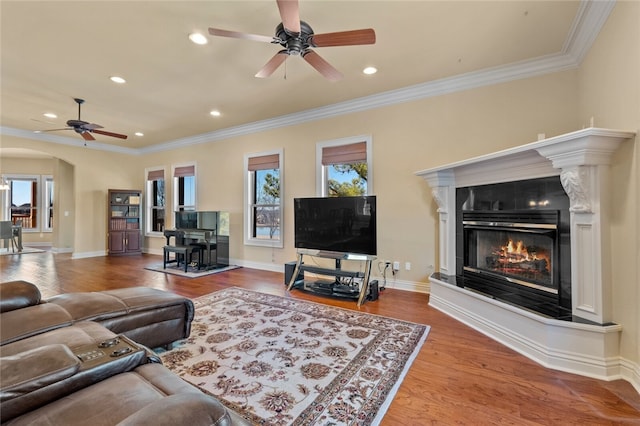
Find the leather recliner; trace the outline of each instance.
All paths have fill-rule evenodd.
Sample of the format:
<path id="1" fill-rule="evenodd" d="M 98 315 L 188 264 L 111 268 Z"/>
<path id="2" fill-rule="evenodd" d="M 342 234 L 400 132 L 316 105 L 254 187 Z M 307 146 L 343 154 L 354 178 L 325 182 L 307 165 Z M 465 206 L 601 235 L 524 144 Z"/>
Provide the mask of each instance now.
<path id="1" fill-rule="evenodd" d="M 188 337 L 194 314 L 193 304 L 190 300 L 168 292 L 144 287 L 128 288 L 102 292 L 65 294 L 43 301 L 36 286 L 23 280 L 0 284 L 0 420 L 2 424 L 129 425 L 151 424 L 230 425 L 249 425 L 240 415 L 226 408 L 217 400 L 184 381 L 160 364 L 160 358 L 147 347 L 167 346 L 174 341 Z"/>

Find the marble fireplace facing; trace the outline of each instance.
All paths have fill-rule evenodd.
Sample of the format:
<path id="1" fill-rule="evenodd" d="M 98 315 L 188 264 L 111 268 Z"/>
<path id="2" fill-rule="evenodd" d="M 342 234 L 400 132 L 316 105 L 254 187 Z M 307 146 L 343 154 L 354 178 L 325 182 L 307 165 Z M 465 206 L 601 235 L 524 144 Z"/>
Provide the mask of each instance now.
<path id="1" fill-rule="evenodd" d="M 430 277 L 430 305 L 465 323 L 548 367 L 608 380 L 624 377 L 619 358 L 619 337 L 622 325 L 612 323 L 611 279 L 608 232 L 610 183 L 609 166 L 611 157 L 621 142 L 634 137 L 635 133 L 599 128 L 589 128 L 483 156 L 418 172 L 429 184 L 438 207 L 439 233 L 439 270 Z"/>

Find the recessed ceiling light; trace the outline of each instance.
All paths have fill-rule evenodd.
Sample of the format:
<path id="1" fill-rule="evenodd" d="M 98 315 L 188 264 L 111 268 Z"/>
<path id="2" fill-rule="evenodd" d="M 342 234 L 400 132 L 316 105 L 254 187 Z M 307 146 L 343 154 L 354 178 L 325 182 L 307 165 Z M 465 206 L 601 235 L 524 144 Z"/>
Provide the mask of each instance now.
<path id="1" fill-rule="evenodd" d="M 112 76 L 111 75 L 110 80 L 116 83 L 121 84 L 125 83 L 127 81 L 123 78 L 118 76 Z"/>
<path id="2" fill-rule="evenodd" d="M 219 117 L 221 115 L 220 111 L 216 110 L 212 110 L 211 112 L 210 110 L 210 115 L 217 117 Z"/>
<path id="3" fill-rule="evenodd" d="M 363 71 L 364 74 L 371 75 L 376 73 L 377 71 L 378 70 L 374 67 L 366 67 Z"/>
<path id="4" fill-rule="evenodd" d="M 48 118 L 52 118 L 53 119 L 57 118 L 57 115 L 53 113 L 44 113 L 43 115 Z"/>
<path id="5" fill-rule="evenodd" d="M 208 40 L 203 34 L 199 33 L 190 33 L 189 38 L 192 42 L 196 44 L 203 45 L 208 43 Z"/>
<path id="6" fill-rule="evenodd" d="M 135 136 L 141 137 L 144 136 L 144 133 L 140 132 L 135 132 Z"/>

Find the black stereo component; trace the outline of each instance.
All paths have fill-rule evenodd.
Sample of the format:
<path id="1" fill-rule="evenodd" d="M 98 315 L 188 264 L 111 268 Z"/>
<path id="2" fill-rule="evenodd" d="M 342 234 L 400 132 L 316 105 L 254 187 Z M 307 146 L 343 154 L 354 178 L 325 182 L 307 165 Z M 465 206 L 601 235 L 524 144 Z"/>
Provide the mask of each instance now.
<path id="1" fill-rule="evenodd" d="M 288 286 L 293 275 L 297 262 L 287 262 L 289 263 L 285 263 L 285 266 L 284 283 L 287 287 Z M 297 276 L 296 281 L 299 281 L 304 279 L 304 272 L 300 271 Z"/>
<path id="2" fill-rule="evenodd" d="M 366 298 L 370 301 L 374 301 L 378 299 L 379 295 L 379 291 L 378 280 L 371 280 L 369 284 L 369 293 Z"/>

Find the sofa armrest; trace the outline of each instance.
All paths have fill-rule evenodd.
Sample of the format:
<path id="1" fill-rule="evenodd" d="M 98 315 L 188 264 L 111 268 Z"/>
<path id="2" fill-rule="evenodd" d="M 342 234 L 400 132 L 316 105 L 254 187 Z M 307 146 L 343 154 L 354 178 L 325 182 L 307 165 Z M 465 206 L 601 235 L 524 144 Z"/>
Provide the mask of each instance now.
<path id="1" fill-rule="evenodd" d="M 80 368 L 80 361 L 66 345 L 58 344 L 53 344 L 34 349 L 11 356 L 2 357 L 0 364 L 0 373 L 2 380 L 0 387 L 0 401 L 4 402 L 30 393 L 72 376 L 77 373 Z"/>
<path id="2" fill-rule="evenodd" d="M 41 302 L 41 294 L 39 290 L 35 285 L 25 281 L 12 281 L 8 282 L 0 283 L 0 313 L 8 312 L 14 310 L 38 304 Z"/>

